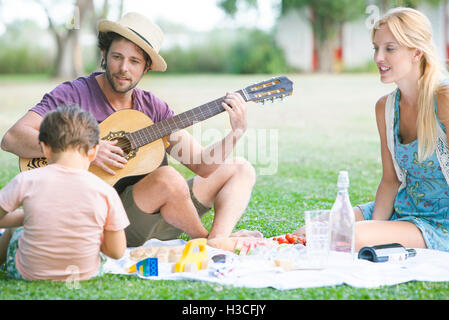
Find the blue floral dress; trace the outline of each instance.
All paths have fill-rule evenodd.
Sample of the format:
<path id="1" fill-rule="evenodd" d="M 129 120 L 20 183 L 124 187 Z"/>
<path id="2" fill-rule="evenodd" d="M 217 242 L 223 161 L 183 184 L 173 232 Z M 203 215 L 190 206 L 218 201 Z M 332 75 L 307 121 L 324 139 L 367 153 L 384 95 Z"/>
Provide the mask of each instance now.
<path id="1" fill-rule="evenodd" d="M 423 162 L 419 162 L 418 157 L 418 144 L 416 140 L 408 144 L 402 144 L 399 132 L 399 107 L 400 93 L 399 89 L 396 98 L 394 108 L 394 118 L 395 156 L 399 166 L 406 171 L 406 186 L 398 192 L 394 202 L 394 212 L 389 220 L 405 221 L 409 221 L 415 224 L 421 231 L 426 244 L 428 248 L 445 251 L 449 251 L 449 187 L 442 172 L 437 156 L 435 152 Z M 374 202 L 370 202 L 359 206 L 364 216 L 365 220 L 371 220 L 374 207 Z M 437 116 L 438 123 L 446 133 L 445 127 L 441 123 Z M 437 107 L 435 101 L 435 114 Z"/>

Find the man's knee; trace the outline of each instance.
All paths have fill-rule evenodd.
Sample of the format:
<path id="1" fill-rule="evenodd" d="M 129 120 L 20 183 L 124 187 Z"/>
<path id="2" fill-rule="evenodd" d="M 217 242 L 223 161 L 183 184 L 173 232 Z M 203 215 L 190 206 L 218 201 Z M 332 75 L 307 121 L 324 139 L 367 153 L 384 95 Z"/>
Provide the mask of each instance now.
<path id="1" fill-rule="evenodd" d="M 239 157 L 237 157 L 232 160 L 232 164 L 234 169 L 234 174 L 240 177 L 244 177 L 247 179 L 254 185 L 256 181 L 256 173 L 255 169 L 251 163 L 247 160 L 243 158 Z"/>
<path id="2" fill-rule="evenodd" d="M 185 198 L 190 196 L 189 188 L 184 177 L 177 171 L 173 167 L 167 166 L 162 166 L 157 169 L 151 173 L 151 177 L 149 177 L 148 183 L 154 184 L 163 193 L 172 198 L 174 197 L 178 198 L 181 197 Z"/>

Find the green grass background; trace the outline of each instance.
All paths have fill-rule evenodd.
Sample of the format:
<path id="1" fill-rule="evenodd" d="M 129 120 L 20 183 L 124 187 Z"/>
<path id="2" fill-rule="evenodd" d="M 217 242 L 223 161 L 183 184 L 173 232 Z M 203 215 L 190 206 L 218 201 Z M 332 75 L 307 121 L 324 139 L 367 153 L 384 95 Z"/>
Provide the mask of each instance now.
<path id="1" fill-rule="evenodd" d="M 277 133 L 278 140 L 269 146 L 277 153 L 277 173 L 270 175 L 261 175 L 266 165 L 262 157 L 264 150 L 256 149 L 256 155 L 249 153 L 252 148 L 251 139 L 245 138 L 240 141 L 242 153 L 235 154 L 252 160 L 258 174 L 257 181 L 247 210 L 235 228 L 257 229 L 269 237 L 293 231 L 304 223 L 303 212 L 308 209 L 330 208 L 336 196 L 336 182 L 339 170 L 348 170 L 351 182 L 350 198 L 353 205 L 373 200 L 381 174 L 379 140 L 375 121 L 374 106 L 378 98 L 392 90 L 394 86 L 381 84 L 375 74 L 346 74 L 342 75 L 288 75 L 294 82 L 294 94 L 284 101 L 262 105 L 250 103 L 248 107 L 248 132 L 264 132 L 268 143 L 270 130 Z M 48 281 L 27 282 L 8 279 L 4 272 L 0 272 L 0 299 L 190 299 L 194 300 L 215 299 L 449 299 L 449 282 L 413 282 L 371 289 L 360 289 L 345 285 L 280 291 L 272 288 L 252 289 L 200 282 L 186 281 L 154 281 L 142 280 L 134 276 L 106 275 L 100 278 L 81 282 L 78 289 L 71 288 L 65 284 Z M 154 73 L 144 78 L 139 86 L 151 91 L 164 100 L 178 113 L 223 96 L 227 91 L 236 90 L 271 77 L 273 75 L 166 75 Z M 45 93 L 54 88 L 60 81 L 37 76 L 30 77 L 2 76 L 0 80 L 0 132 L 1 136 L 29 108 L 35 105 Z M 0 188 L 18 173 L 18 158 L 0 150 Z M 200 124 L 202 133 L 212 128 L 224 136 L 230 128 L 227 115 L 221 114 Z M 186 177 L 192 176 L 191 172 L 178 163 L 170 162 Z M 213 211 L 202 218 L 206 227 L 210 228 L 213 217 Z M 212 143 L 205 138 L 202 144 Z"/>

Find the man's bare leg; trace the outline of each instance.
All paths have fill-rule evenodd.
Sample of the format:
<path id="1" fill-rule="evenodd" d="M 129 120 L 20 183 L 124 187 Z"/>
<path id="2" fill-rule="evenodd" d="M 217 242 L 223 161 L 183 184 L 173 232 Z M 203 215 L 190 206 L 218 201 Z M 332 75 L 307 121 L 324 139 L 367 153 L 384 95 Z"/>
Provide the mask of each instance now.
<path id="1" fill-rule="evenodd" d="M 198 176 L 194 178 L 193 193 L 202 204 L 208 207 L 214 206 L 215 215 L 210 234 L 205 229 L 190 197 L 188 187 L 183 176 L 172 167 L 166 166 L 158 168 L 136 184 L 133 190 L 133 194 L 136 204 L 141 210 L 150 214 L 159 211 L 166 222 L 183 231 L 193 238 L 206 237 L 212 238 L 217 237 L 229 237 L 247 206 L 254 186 L 256 177 L 254 167 L 244 159 L 236 158 L 226 162 L 208 177 L 204 178 Z M 259 231 L 241 230 L 232 235 L 239 236 L 263 237 Z"/>
<path id="2" fill-rule="evenodd" d="M 214 206 L 215 214 L 209 237 L 210 238 L 229 237 L 238 221 L 248 205 L 256 179 L 255 171 L 251 164 L 246 160 L 241 158 L 235 158 L 227 161 L 223 164 L 207 178 L 195 177 L 193 185 L 193 192 L 197 199 L 204 205 L 210 207 Z M 245 236 L 262 237 L 262 234 L 258 231 L 239 230 L 234 236 Z"/>
<path id="3" fill-rule="evenodd" d="M 165 221 L 175 227 L 184 231 L 192 238 L 204 238 L 208 236 L 208 232 L 203 225 L 194 205 L 190 197 L 189 189 L 184 177 L 172 167 L 168 166 L 164 166 L 157 169 L 138 182 L 134 187 L 133 192 L 134 201 L 141 210 L 149 214 L 160 212 Z"/>

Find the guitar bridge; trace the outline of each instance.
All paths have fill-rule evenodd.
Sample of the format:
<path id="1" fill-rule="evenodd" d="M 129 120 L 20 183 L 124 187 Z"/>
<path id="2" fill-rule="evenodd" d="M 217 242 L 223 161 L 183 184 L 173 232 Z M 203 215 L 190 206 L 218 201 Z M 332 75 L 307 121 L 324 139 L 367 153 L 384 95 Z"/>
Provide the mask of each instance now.
<path id="1" fill-rule="evenodd" d="M 119 131 L 117 132 L 111 132 L 106 136 L 101 139 L 103 140 L 110 141 L 117 140 L 117 142 L 116 146 L 120 147 L 123 151 L 125 153 L 124 157 L 127 161 L 135 157 L 139 148 L 135 148 L 135 149 L 132 148 L 131 143 L 127 136 L 128 132 L 123 131 Z"/>

